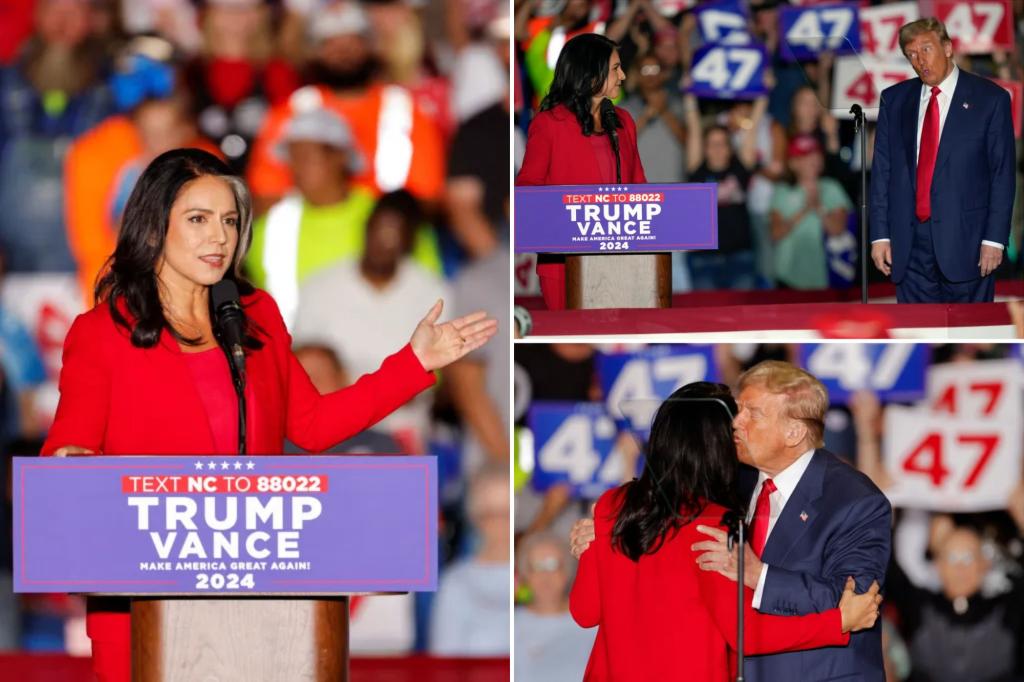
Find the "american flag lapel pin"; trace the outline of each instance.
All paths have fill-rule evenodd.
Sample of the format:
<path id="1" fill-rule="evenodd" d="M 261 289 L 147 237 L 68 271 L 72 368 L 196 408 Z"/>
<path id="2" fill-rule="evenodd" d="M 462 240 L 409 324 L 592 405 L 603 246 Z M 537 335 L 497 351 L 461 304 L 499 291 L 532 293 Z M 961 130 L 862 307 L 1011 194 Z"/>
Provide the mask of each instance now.
<path id="1" fill-rule="evenodd" d="M 799 517 L 800 518 L 802 522 L 806 522 L 809 519 L 808 514 L 804 511 L 802 511 Z"/>
<path id="2" fill-rule="evenodd" d="M 970 106 L 968 102 L 964 102 L 963 104 L 963 108 L 966 110 L 970 108 Z"/>

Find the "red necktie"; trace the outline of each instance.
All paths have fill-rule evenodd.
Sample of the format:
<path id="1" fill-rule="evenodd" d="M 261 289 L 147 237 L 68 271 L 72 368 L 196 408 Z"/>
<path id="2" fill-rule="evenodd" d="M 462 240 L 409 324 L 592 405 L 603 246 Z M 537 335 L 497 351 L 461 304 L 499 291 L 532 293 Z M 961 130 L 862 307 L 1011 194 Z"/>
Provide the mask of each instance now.
<path id="1" fill-rule="evenodd" d="M 922 130 L 917 168 L 917 187 L 915 213 L 919 221 L 923 222 L 929 219 L 931 215 L 931 206 L 930 195 L 940 136 L 940 122 L 939 105 L 937 97 L 941 90 L 937 87 L 933 87 Z"/>
<path id="2" fill-rule="evenodd" d="M 760 558 L 767 539 L 770 513 L 770 495 L 777 489 L 772 479 L 766 479 L 763 484 L 757 500 L 751 527 L 751 546 L 756 555 Z"/>

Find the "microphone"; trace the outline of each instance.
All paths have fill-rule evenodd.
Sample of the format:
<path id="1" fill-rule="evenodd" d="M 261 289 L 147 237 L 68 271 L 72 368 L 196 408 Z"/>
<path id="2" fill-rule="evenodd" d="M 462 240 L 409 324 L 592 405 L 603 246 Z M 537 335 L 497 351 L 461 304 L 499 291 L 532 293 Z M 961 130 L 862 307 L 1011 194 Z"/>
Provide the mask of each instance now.
<path id="1" fill-rule="evenodd" d="M 602 126 L 608 135 L 616 161 L 616 182 L 621 184 L 621 163 L 619 153 L 619 145 L 617 132 L 618 120 L 614 105 L 609 98 L 603 98 L 600 103 L 599 108 Z"/>
<path id="2" fill-rule="evenodd" d="M 245 370 L 245 357 L 243 345 L 244 333 L 244 321 L 238 288 L 235 282 L 227 279 L 215 283 L 211 289 L 211 298 L 217 332 L 225 346 L 230 360 L 239 378 L 244 384 Z"/>

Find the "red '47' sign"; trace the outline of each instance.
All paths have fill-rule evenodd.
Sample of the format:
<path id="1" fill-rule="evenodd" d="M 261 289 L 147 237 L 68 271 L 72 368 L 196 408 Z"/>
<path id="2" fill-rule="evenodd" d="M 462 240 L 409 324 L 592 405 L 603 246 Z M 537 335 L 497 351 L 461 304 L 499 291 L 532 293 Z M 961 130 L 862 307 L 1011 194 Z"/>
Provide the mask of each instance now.
<path id="1" fill-rule="evenodd" d="M 1010 492 L 1021 478 L 1022 430 L 1022 398 L 1021 365 L 1015 360 L 941 365 L 929 370 L 927 402 L 919 407 L 890 406 L 886 409 L 884 451 L 885 466 L 895 484 L 886 493 L 894 505 L 952 511 L 979 511 L 1003 508 Z"/>
<path id="2" fill-rule="evenodd" d="M 972 54 L 980 54 L 989 53 L 996 49 L 1013 49 L 1013 26 L 1010 0 L 934 0 L 935 14 L 945 25 L 953 41 L 955 51 Z M 923 12 L 928 3 L 921 2 Z"/>

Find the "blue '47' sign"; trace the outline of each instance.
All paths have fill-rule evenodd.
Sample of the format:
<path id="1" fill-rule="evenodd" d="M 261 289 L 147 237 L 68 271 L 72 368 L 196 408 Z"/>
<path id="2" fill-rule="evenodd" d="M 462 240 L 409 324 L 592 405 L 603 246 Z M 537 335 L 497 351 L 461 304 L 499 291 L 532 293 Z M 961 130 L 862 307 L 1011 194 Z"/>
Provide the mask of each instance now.
<path id="1" fill-rule="evenodd" d="M 581 403 L 546 401 L 538 401 L 532 404 L 528 416 L 528 424 L 534 436 L 534 468 L 531 480 L 535 490 L 544 491 L 556 484 L 569 484 L 575 497 L 596 498 L 604 491 L 622 482 L 625 476 L 624 463 L 620 452 L 616 447 L 619 431 L 601 403 Z"/>
<path id="2" fill-rule="evenodd" d="M 665 345 L 648 347 L 635 352 L 599 354 L 596 359 L 596 369 L 608 413 L 622 429 L 629 429 L 646 440 L 654 413 L 659 405 L 681 386 L 697 381 L 715 381 L 717 375 L 712 346 Z"/>
<path id="3" fill-rule="evenodd" d="M 803 7 L 782 7 L 780 15 L 780 30 L 784 45 L 781 55 L 790 60 L 814 60 L 822 51 L 831 51 L 838 55 L 858 53 L 861 49 L 861 43 L 858 6 L 854 3 L 844 3 Z"/>
<path id="4" fill-rule="evenodd" d="M 699 97 L 742 100 L 755 98 L 766 93 L 767 89 L 764 80 L 765 48 L 759 44 L 741 45 L 710 44 L 703 47 L 696 52 L 691 72 L 692 84 L 687 91 Z"/>
<path id="5" fill-rule="evenodd" d="M 911 402 L 923 399 L 925 392 L 925 379 L 929 358 L 929 348 L 922 344 L 829 344 L 805 344 L 800 347 L 801 364 L 824 384 L 828 392 L 830 401 L 835 404 L 846 404 L 853 393 L 862 389 L 872 390 L 883 402 Z"/>
<path id="6" fill-rule="evenodd" d="M 727 45 L 748 45 L 752 40 L 748 30 L 748 18 L 746 10 L 739 0 L 718 0 L 716 1 L 703 3 L 694 10 L 703 43 L 708 44 L 715 43 Z"/>

